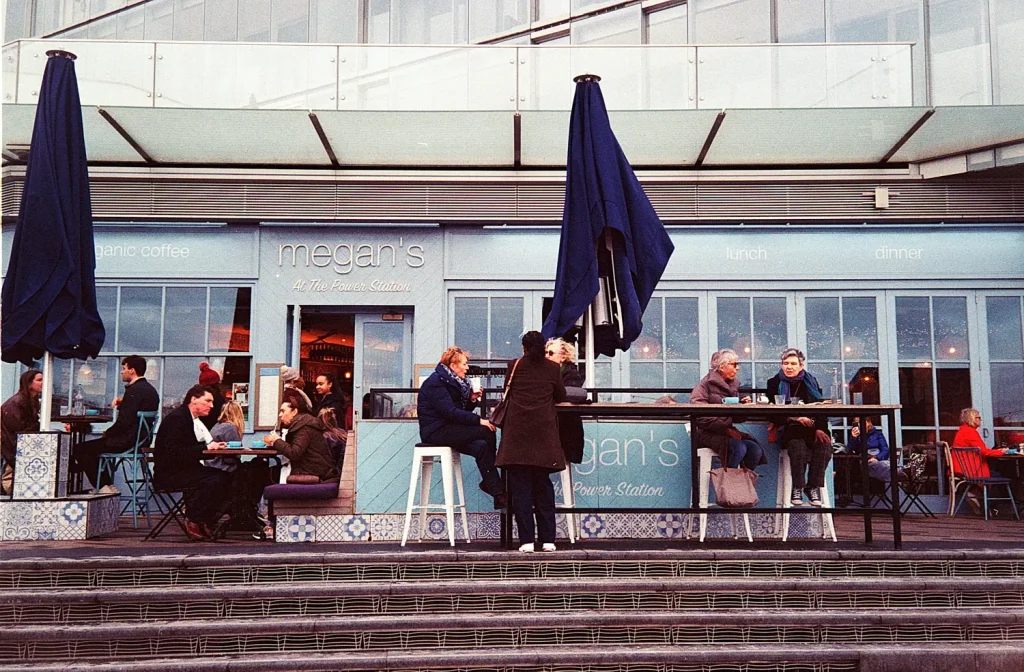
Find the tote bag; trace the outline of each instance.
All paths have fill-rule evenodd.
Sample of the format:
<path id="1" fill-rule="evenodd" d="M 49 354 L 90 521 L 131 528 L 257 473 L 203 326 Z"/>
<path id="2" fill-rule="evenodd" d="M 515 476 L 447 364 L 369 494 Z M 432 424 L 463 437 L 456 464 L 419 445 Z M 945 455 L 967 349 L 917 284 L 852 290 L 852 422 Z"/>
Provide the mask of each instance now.
<path id="1" fill-rule="evenodd" d="M 510 374 L 501 399 L 492 410 L 490 420 L 493 425 L 500 428 L 504 423 L 507 410 L 507 401 L 513 376 L 520 360 L 517 359 Z"/>

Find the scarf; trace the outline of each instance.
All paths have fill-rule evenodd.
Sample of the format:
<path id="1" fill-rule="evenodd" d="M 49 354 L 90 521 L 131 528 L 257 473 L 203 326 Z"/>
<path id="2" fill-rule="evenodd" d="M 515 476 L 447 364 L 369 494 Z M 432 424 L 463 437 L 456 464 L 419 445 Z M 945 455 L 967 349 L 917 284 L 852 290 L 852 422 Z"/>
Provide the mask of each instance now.
<path id="1" fill-rule="evenodd" d="M 791 396 L 791 389 L 798 387 L 801 382 L 806 386 L 807 392 L 811 402 L 822 401 L 824 397 L 821 391 L 820 386 L 812 374 L 804 370 L 792 378 L 786 376 L 780 368 L 778 375 L 780 381 L 778 391 L 780 395 L 785 395 L 787 398 Z"/>
<path id="2" fill-rule="evenodd" d="M 450 386 L 459 388 L 461 395 L 463 409 L 468 409 L 470 404 L 471 386 L 468 380 L 459 377 L 446 365 L 440 363 L 436 366 L 435 371 L 444 383 Z"/>

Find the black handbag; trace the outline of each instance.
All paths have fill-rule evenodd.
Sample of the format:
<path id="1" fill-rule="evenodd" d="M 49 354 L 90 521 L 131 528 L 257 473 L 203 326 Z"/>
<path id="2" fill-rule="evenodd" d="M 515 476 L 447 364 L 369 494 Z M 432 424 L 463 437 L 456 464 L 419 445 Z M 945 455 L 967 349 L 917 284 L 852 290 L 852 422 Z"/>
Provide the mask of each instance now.
<path id="1" fill-rule="evenodd" d="M 490 418 L 490 422 L 495 426 L 500 428 L 504 425 L 507 409 L 507 403 L 511 382 L 520 359 L 517 359 L 513 366 L 512 370 L 506 383 L 502 398 L 495 406 L 492 410 Z"/>

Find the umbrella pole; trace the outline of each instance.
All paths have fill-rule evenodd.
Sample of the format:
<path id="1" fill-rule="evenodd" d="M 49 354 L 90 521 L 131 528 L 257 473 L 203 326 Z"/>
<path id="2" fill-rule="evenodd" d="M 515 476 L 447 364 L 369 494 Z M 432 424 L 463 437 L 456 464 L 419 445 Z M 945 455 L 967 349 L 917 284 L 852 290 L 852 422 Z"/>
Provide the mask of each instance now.
<path id="1" fill-rule="evenodd" d="M 586 322 L 585 327 L 586 331 L 585 354 L 585 380 L 587 385 L 596 386 L 596 371 L 595 373 L 596 348 L 594 336 L 594 308 L 592 303 L 587 307 L 586 316 Z"/>
<path id="2" fill-rule="evenodd" d="M 48 351 L 44 353 L 43 362 L 43 380 L 42 391 L 40 401 L 40 430 L 45 431 L 49 430 L 52 406 L 53 386 L 53 355 Z"/>

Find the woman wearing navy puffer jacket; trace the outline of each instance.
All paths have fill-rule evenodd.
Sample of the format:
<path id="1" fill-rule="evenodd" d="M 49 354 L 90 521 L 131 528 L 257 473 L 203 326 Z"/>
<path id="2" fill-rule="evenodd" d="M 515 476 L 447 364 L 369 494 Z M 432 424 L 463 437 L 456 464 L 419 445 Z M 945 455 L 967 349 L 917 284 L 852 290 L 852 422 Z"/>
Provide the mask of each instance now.
<path id="1" fill-rule="evenodd" d="M 495 465 L 496 453 L 496 428 L 490 421 L 473 412 L 483 392 L 473 392 L 466 376 L 468 369 L 468 355 L 458 347 L 452 345 L 443 354 L 435 370 L 421 386 L 417 401 L 417 413 L 421 440 L 426 443 L 449 446 L 462 454 L 473 456 L 482 477 L 481 489 L 495 499 L 495 509 L 505 508 L 505 494 L 503 484 Z"/>

